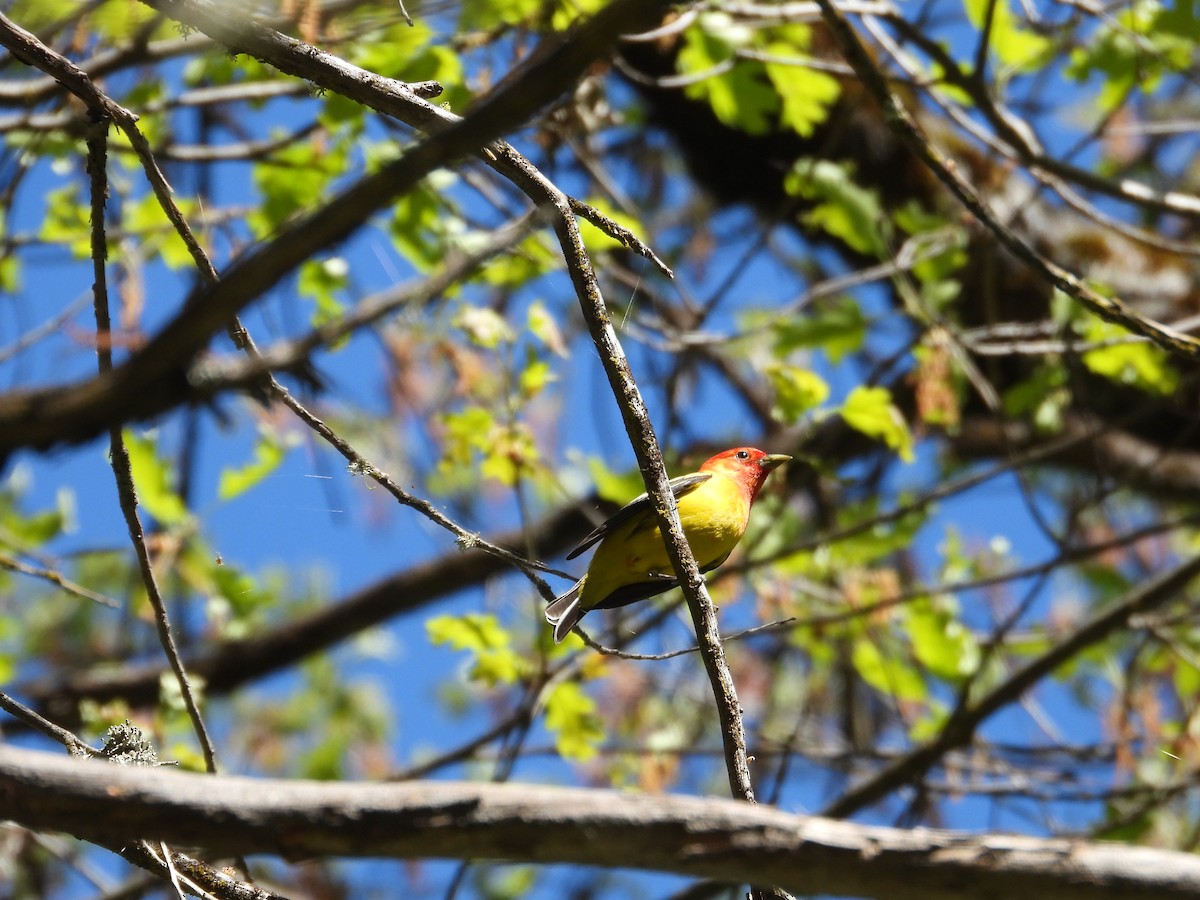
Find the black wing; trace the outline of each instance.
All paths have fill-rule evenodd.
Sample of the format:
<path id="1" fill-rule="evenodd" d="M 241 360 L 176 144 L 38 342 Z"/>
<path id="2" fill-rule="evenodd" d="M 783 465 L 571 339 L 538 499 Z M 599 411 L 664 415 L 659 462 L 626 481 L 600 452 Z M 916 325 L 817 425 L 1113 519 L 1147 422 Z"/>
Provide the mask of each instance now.
<path id="1" fill-rule="evenodd" d="M 643 493 L 631 501 L 590 533 L 567 555 L 567 559 L 573 559 L 585 550 L 602 539 L 616 527 L 636 516 L 651 510 L 651 502 L 649 496 Z M 711 478 L 711 473 L 695 473 L 674 478 L 669 482 L 673 495 L 677 500 L 691 491 L 697 486 Z"/>
<path id="2" fill-rule="evenodd" d="M 623 606 L 658 595 L 679 586 L 680 581 L 672 575 L 664 573 L 654 580 L 621 586 L 611 593 L 593 608 L 598 609 L 610 609 Z M 701 573 L 708 572 L 722 564 L 729 554 L 706 565 L 701 562 L 700 567 Z"/>

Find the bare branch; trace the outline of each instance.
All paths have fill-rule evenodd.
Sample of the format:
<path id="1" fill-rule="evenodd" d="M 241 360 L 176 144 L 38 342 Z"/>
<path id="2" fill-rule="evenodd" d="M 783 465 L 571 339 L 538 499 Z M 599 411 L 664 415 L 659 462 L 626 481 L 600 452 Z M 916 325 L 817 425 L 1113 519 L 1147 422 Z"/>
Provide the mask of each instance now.
<path id="1" fill-rule="evenodd" d="M 961 706 L 936 736 L 853 788 L 823 811 L 826 816 L 844 817 L 881 800 L 902 786 L 914 784 L 950 750 L 964 745 L 970 741 L 979 725 L 998 710 L 1020 699 L 1023 694 L 1060 666 L 1128 624 L 1133 617 L 1153 610 L 1177 598 L 1200 572 L 1200 556 L 1194 556 L 1130 592 L 1126 597 L 1104 608 L 1081 626 L 1042 654 L 1030 660 L 980 697 Z"/>
<path id="2" fill-rule="evenodd" d="M 885 111 L 887 120 L 912 150 L 966 208 L 991 231 L 1000 244 L 1050 283 L 1100 317 L 1146 337 L 1170 352 L 1189 359 L 1200 358 L 1200 341 L 1131 310 L 1119 297 L 1106 297 L 1091 289 L 1078 277 L 1050 260 L 1003 223 L 945 155 L 926 138 L 913 117 L 891 90 L 847 20 L 830 0 L 818 0 L 826 21 L 864 85 Z"/>
<path id="3" fill-rule="evenodd" d="M 137 508 L 138 504 L 129 453 L 120 427 L 114 426 L 109 429 L 110 461 L 116 484 L 120 508 L 137 558 L 143 586 L 152 609 L 160 642 L 180 689 L 183 701 L 202 751 L 209 772 L 216 772 L 215 748 L 199 708 L 199 704 L 175 642 L 165 602 L 159 589 Z M 97 341 L 96 348 L 98 367 L 102 375 L 112 372 L 111 327 L 106 277 L 107 243 L 104 218 L 108 194 L 106 126 L 102 125 L 89 137 L 87 162 L 91 188 L 91 251 L 94 279 L 93 291 Z"/>
<path id="4" fill-rule="evenodd" d="M 770 880 L 800 892 L 878 897 L 890 900 L 959 900 L 997 896 L 1078 900 L 1134 900 L 1194 897 L 1200 889 L 1200 860 L 1191 854 L 1077 841 L 927 830 L 904 830 L 839 822 L 722 800 L 520 785 L 414 782 L 394 784 L 289 781 L 196 775 L 69 760 L 37 752 L 0 746 L 0 793 L 7 816 L 28 827 L 68 831 L 86 839 L 131 840 L 148 837 L 186 846 L 204 846 L 214 853 L 238 852 L 306 856 L 483 858 L 653 869 L 732 882 Z"/>

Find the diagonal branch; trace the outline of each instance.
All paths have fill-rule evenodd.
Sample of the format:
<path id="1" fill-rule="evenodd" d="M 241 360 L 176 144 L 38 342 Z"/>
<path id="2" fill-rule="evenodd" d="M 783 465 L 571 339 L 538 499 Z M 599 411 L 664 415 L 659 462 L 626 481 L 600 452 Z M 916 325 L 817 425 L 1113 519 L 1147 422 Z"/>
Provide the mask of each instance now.
<path id="1" fill-rule="evenodd" d="M 881 106 L 890 125 L 917 156 L 967 209 L 992 233 L 1000 244 L 1044 279 L 1098 316 L 1147 338 L 1173 354 L 1190 359 L 1200 359 L 1200 341 L 1161 323 L 1136 313 L 1118 297 L 1106 297 L 1087 286 L 1082 279 L 1050 260 L 1004 224 L 948 158 L 927 139 L 914 118 L 890 89 L 884 76 L 874 63 L 862 42 L 843 14 L 831 0 L 818 0 L 824 19 L 865 88 Z"/>
<path id="2" fill-rule="evenodd" d="M 230 16 L 226 7 L 203 0 L 158 0 L 156 7 L 228 45 L 232 51 L 249 53 L 284 70 L 432 133 L 387 166 L 351 185 L 324 207 L 282 229 L 276 238 L 230 265 L 219 281 L 198 288 L 171 322 L 122 366 L 83 383 L 12 393 L 0 398 L 0 457 L 16 448 L 86 440 L 113 424 L 148 417 L 194 398 L 187 368 L 213 335 L 307 258 L 339 242 L 432 171 L 477 152 L 539 204 L 548 202 L 540 174 L 510 146 L 493 143 L 562 93 L 624 31 L 639 28 L 669 5 L 664 1 L 618 0 L 565 36 L 546 39 L 550 43 L 461 119 L 424 100 L 410 85 L 374 75 L 241 16 Z"/>
<path id="3" fill-rule="evenodd" d="M 1200 573 L 1200 556 L 1194 556 L 1129 593 L 1126 597 L 1104 609 L 1044 653 L 1030 660 L 985 694 L 959 708 L 935 738 L 897 759 L 875 775 L 853 788 L 824 810 L 823 815 L 842 818 L 880 801 L 901 787 L 916 783 L 951 750 L 969 744 L 981 724 L 998 710 L 1021 699 L 1022 695 L 1059 667 L 1127 625 L 1135 616 L 1149 612 L 1178 597 Z"/>

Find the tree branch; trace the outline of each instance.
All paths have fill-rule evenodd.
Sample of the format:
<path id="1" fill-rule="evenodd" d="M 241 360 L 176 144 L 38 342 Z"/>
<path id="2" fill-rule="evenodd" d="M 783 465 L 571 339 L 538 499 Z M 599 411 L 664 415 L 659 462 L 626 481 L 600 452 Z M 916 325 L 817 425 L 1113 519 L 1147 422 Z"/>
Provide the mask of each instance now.
<path id="1" fill-rule="evenodd" d="M 548 201 L 535 169 L 509 146 L 493 143 L 558 96 L 625 31 L 638 28 L 668 6 L 665 0 L 618 0 L 565 36 L 555 36 L 462 119 L 426 101 L 409 85 L 371 73 L 204 0 L 162 0 L 151 5 L 193 27 L 199 28 L 237 52 L 247 52 L 290 74 L 303 77 L 431 133 L 395 161 L 356 182 L 323 207 L 286 227 L 273 239 L 228 267 L 218 282 L 197 288 L 174 319 L 122 366 L 83 383 L 16 392 L 0 397 L 0 457 L 15 448 L 85 440 L 114 424 L 153 415 L 195 398 L 187 377 L 188 366 L 216 332 L 304 260 L 347 237 L 366 220 L 435 169 L 477 152 L 538 203 Z"/>
<path id="2" fill-rule="evenodd" d="M 883 75 L 875 65 L 853 28 L 831 0 L 817 0 L 824 19 L 864 86 L 884 111 L 888 122 L 916 155 L 966 208 L 991 232 L 999 243 L 1048 282 L 1100 317 L 1146 337 L 1164 349 L 1183 358 L 1200 359 L 1200 341 L 1131 310 L 1119 297 L 1106 297 L 1091 289 L 1080 278 L 1047 258 L 1001 221 L 951 161 L 925 137 L 916 121 L 890 89 Z"/>
<path id="3" fill-rule="evenodd" d="M 1137 900 L 1194 897 L 1200 890 L 1200 859 L 1191 854 L 1077 841 L 927 830 L 904 830 L 839 822 L 722 800 L 511 784 L 416 782 L 395 784 L 294 781 L 216 776 L 122 767 L 0 746 L 0 800 L 6 816 L 29 828 L 66 831 L 88 840 L 163 840 L 180 846 L 203 846 L 213 853 L 268 853 L 290 858 L 330 855 L 352 857 L 496 859 L 650 869 L 733 882 L 769 880 L 804 893 L 868 896 L 900 900 L 964 900 L 996 896 L 1069 900 Z"/>
<path id="4" fill-rule="evenodd" d="M 821 812 L 826 816 L 844 817 L 881 800 L 899 788 L 919 781 L 947 752 L 970 742 L 979 726 L 998 710 L 1021 699 L 1022 695 L 1060 666 L 1128 624 L 1133 617 L 1158 608 L 1178 596 L 1200 572 L 1200 556 L 1193 556 L 1149 582 L 1134 589 L 1122 599 L 1105 608 L 1042 654 L 1031 659 L 977 699 L 962 705 L 934 738 L 894 761 L 875 775 L 856 786 Z"/>

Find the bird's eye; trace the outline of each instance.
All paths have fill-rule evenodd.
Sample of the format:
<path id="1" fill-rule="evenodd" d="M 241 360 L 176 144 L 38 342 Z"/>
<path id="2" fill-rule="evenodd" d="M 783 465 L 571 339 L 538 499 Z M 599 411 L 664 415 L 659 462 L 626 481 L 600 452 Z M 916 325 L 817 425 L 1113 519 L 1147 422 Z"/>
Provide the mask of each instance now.
<path id="1" fill-rule="evenodd" d="M 736 458 L 743 460 L 748 459 L 750 455 L 747 450 L 739 450 L 736 454 Z"/>

